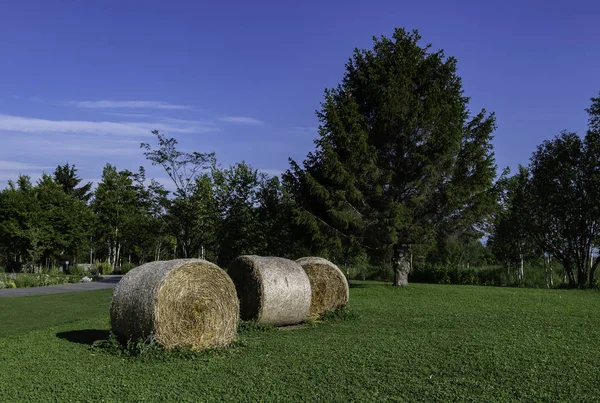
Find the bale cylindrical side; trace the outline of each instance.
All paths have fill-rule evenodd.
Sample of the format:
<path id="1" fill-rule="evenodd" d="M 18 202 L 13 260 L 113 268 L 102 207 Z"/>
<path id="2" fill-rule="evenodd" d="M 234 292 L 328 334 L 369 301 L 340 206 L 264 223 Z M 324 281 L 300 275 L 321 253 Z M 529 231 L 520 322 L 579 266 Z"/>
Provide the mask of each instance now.
<path id="1" fill-rule="evenodd" d="M 240 304 L 241 320 L 254 320 L 259 323 L 276 325 L 280 326 L 300 323 L 305 320 L 309 313 L 311 292 L 309 279 L 301 266 L 292 260 L 276 257 L 263 257 L 251 255 L 237 257 L 228 267 L 228 273 L 235 284 Z"/>
<path id="2" fill-rule="evenodd" d="M 200 259 L 180 259 L 178 260 L 150 262 L 133 269 L 123 277 L 114 290 L 110 306 L 111 324 L 114 332 L 121 341 L 154 339 L 166 348 L 181 347 L 197 350 L 209 347 L 224 346 L 230 344 L 236 337 L 239 314 L 239 304 L 234 284 L 223 270 L 210 262 Z"/>
<path id="3" fill-rule="evenodd" d="M 320 316 L 324 313 L 334 311 L 346 305 L 349 299 L 349 289 L 347 281 L 341 270 L 333 263 L 323 258 L 317 257 L 305 257 L 297 260 L 306 273 L 310 281 L 312 294 L 311 297 L 310 316 Z"/>

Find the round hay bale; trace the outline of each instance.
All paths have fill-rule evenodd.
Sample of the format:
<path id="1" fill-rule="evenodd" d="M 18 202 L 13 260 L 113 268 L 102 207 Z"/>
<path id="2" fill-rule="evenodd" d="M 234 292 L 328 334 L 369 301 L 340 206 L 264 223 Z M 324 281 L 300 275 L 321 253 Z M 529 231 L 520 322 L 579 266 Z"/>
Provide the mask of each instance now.
<path id="1" fill-rule="evenodd" d="M 333 263 L 323 258 L 317 257 L 305 257 L 297 260 L 306 273 L 310 281 L 312 293 L 310 311 L 310 316 L 321 316 L 323 313 L 333 311 L 346 305 L 349 299 L 349 287 L 345 277 L 340 269 Z"/>
<path id="2" fill-rule="evenodd" d="M 251 255 L 237 257 L 229 266 L 227 271 L 236 287 L 238 297 L 240 301 L 240 315 L 242 320 L 254 320 L 259 323 L 279 326 L 296 324 L 305 320 L 309 312 L 311 293 L 309 280 L 301 266 L 292 260 L 276 257 L 263 257 Z"/>
<path id="3" fill-rule="evenodd" d="M 207 261 L 199 259 L 180 259 L 176 260 L 150 262 L 133 269 L 123 277 L 114 290 L 110 306 L 111 324 L 114 332 L 122 342 L 133 340 L 145 340 L 152 337 L 160 344 L 166 348 L 182 347 L 197 350 L 204 348 L 229 345 L 235 339 L 239 317 L 239 304 L 234 285 L 223 269 Z"/>

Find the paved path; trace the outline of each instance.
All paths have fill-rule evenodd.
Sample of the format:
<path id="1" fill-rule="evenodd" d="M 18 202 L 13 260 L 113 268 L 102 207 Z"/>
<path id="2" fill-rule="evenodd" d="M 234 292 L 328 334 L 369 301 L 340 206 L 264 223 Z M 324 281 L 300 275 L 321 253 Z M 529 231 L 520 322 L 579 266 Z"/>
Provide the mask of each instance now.
<path id="1" fill-rule="evenodd" d="M 105 275 L 101 281 L 86 283 L 69 284 L 40 287 L 19 288 L 11 289 L 0 289 L 0 297 L 13 297 L 18 296 L 41 295 L 70 292 L 79 292 L 114 288 L 123 276 L 120 275 Z"/>

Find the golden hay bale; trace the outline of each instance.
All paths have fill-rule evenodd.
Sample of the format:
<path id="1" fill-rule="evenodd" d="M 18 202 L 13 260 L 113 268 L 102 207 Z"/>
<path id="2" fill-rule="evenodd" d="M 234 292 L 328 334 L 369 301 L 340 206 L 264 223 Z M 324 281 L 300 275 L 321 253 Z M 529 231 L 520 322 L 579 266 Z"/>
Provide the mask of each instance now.
<path id="1" fill-rule="evenodd" d="M 333 263 L 323 258 L 317 257 L 306 257 L 296 260 L 305 271 L 310 281 L 312 293 L 310 311 L 310 316 L 320 316 L 326 312 L 333 311 L 346 305 L 349 299 L 349 288 L 345 277 L 340 269 Z"/>
<path id="2" fill-rule="evenodd" d="M 239 314 L 239 305 L 234 284 L 221 268 L 207 261 L 199 259 L 180 259 L 168 261 L 158 261 L 144 264 L 132 270 L 123 277 L 114 290 L 110 306 L 111 325 L 118 338 L 122 341 L 146 339 L 152 337 L 165 348 L 182 347 L 197 350 L 209 347 L 224 346 L 230 344 L 236 337 Z"/>
<path id="3" fill-rule="evenodd" d="M 299 323 L 305 320 L 309 312 L 311 292 L 309 280 L 301 266 L 292 260 L 276 257 L 263 257 L 251 255 L 237 257 L 228 267 L 228 273 L 235 284 L 240 302 L 240 314 L 242 320 L 254 320 L 261 324 L 282 325 L 290 325 Z"/>

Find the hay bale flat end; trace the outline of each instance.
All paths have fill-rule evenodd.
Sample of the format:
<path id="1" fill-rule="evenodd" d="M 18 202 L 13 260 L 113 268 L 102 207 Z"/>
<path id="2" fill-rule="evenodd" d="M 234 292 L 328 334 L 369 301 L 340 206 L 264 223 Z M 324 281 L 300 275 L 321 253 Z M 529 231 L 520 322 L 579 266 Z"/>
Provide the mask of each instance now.
<path id="1" fill-rule="evenodd" d="M 210 347 L 225 346 L 235 340 L 239 318 L 239 305 L 234 284 L 221 268 L 207 261 L 199 259 L 180 259 L 147 263 L 132 270 L 122 278 L 114 291 L 110 307 L 111 324 L 114 332 L 122 342 L 141 340 L 145 340 L 151 337 L 166 348 L 182 347 L 197 350 Z"/>

